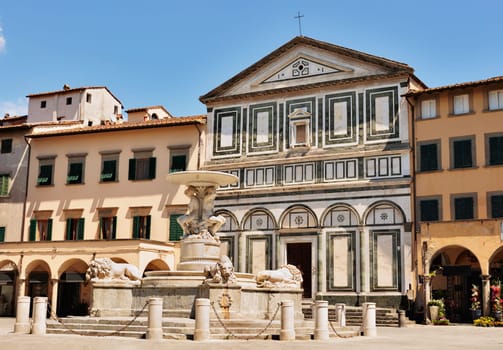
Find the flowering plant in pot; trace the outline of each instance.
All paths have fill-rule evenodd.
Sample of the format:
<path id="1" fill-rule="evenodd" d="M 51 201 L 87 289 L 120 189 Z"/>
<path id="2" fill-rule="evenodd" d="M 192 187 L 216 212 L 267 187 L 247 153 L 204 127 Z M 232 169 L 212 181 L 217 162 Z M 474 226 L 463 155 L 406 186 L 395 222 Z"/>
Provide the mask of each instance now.
<path id="1" fill-rule="evenodd" d="M 494 316 L 497 321 L 502 321 L 503 301 L 501 298 L 501 286 L 499 281 L 497 281 L 490 287 L 491 293 L 491 306 L 492 312 Z"/>
<path id="2" fill-rule="evenodd" d="M 477 319 L 481 317 L 481 308 L 480 295 L 480 291 L 478 286 L 474 284 L 472 284 L 470 301 L 471 305 L 470 309 L 472 313 L 472 318 L 473 320 Z"/>

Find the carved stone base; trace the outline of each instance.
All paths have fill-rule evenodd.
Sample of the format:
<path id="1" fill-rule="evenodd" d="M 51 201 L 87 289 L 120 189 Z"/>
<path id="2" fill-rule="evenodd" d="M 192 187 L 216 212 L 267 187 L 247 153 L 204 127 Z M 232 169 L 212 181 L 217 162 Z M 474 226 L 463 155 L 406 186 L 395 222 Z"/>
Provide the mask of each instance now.
<path id="1" fill-rule="evenodd" d="M 193 271 L 202 272 L 206 266 L 212 266 L 220 260 L 220 242 L 212 237 L 204 238 L 193 235 L 181 241 L 180 256 L 180 262 L 177 266 L 177 271 Z"/>

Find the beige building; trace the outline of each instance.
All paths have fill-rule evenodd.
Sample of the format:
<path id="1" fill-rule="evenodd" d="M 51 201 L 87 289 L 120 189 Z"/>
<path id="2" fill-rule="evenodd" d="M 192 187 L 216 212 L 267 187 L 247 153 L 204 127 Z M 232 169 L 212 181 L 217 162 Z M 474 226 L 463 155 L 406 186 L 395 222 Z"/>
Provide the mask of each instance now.
<path id="1" fill-rule="evenodd" d="M 503 170 L 503 77 L 496 78 L 435 88 L 409 93 L 407 98 L 412 105 L 415 122 L 414 136 L 415 162 L 415 188 L 413 192 L 416 217 L 416 252 L 414 262 L 418 267 L 420 289 L 430 278 L 434 297 L 446 300 L 448 315 L 451 321 L 469 320 L 470 297 L 472 284 L 478 285 L 484 296 L 484 313 L 489 314 L 489 284 L 503 277 Z"/>
<path id="2" fill-rule="evenodd" d="M 159 105 L 157 106 L 153 106 L 137 108 L 126 110 L 128 122 L 135 122 L 151 120 L 156 120 L 170 118 L 174 117 L 171 114 L 164 106 Z"/>
<path id="3" fill-rule="evenodd" d="M 205 116 L 195 116 L 95 126 L 35 127 L 27 137 L 31 150 L 24 227 L 20 242 L 2 244 L 0 254 L 0 270 L 4 270 L 5 283 L 10 285 L 9 301 L 14 300 L 15 295 L 49 296 L 52 310 L 59 315 L 87 313 L 90 297 L 90 285 L 84 282 L 84 274 L 90 260 L 96 257 L 109 257 L 118 262 L 127 262 L 138 266 L 140 272 L 158 269 L 173 269 L 177 258 L 173 241 L 178 241 L 181 231 L 175 219 L 185 211 L 186 198 L 179 186 L 167 183 L 166 176 L 169 172 L 199 168 L 203 150 Z"/>

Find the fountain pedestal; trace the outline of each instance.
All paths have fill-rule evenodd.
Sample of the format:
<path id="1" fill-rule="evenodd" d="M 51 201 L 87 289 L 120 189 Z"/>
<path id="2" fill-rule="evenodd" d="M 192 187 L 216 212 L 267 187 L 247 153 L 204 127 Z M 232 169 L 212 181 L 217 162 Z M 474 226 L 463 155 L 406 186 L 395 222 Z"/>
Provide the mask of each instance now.
<path id="1" fill-rule="evenodd" d="M 220 249 L 220 242 L 212 238 L 189 238 L 180 242 L 180 262 L 177 266 L 177 271 L 197 271 L 202 272 L 206 266 L 211 266 L 218 262 L 221 254 Z"/>

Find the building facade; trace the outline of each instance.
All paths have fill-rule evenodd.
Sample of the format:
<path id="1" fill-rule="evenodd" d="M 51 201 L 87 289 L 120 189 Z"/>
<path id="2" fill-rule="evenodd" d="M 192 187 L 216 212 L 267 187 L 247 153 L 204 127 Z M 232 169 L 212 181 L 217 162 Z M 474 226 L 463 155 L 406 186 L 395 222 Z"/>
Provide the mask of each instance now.
<path id="1" fill-rule="evenodd" d="M 115 261 L 134 264 L 142 272 L 159 269 L 168 270 L 173 269 L 177 260 L 175 244 L 168 241 L 178 241 L 181 231 L 175 219 L 185 212 L 187 199 L 178 185 L 169 184 L 165 177 L 169 172 L 197 168 L 204 138 L 205 116 L 194 116 L 128 123 L 92 126 L 70 126 L 36 127 L 26 136 L 31 149 L 24 226 L 21 239 L 16 242 L 2 244 L 0 254 L 0 269 L 5 271 L 2 276 L 12 276 L 9 282 L 13 289 L 7 297 L 10 302 L 18 295 L 37 296 L 48 296 L 52 311 L 61 316 L 72 314 L 86 314 L 91 300 L 91 285 L 85 282 L 84 275 L 90 260 L 97 257 L 109 257 Z"/>
<path id="2" fill-rule="evenodd" d="M 434 298 L 445 298 L 449 319 L 453 321 L 465 321 L 470 319 L 470 301 L 472 284 L 478 286 L 484 299 L 484 314 L 490 314 L 490 286 L 503 278 L 503 184 L 500 180 L 503 176 L 503 77 L 411 92 L 407 97 L 413 107 L 415 122 L 415 188 L 413 200 L 417 219 L 417 243 L 416 250 L 420 289 L 430 281 Z"/>
<path id="3" fill-rule="evenodd" d="M 303 273 L 304 298 L 315 298 L 357 305 L 365 301 L 377 301 L 380 306 L 399 306 L 413 281 L 411 214 L 410 197 L 411 189 L 410 126 L 407 101 L 401 96 L 412 88 L 420 89 L 425 86 L 413 75 L 413 69 L 405 64 L 304 37 L 297 37 L 200 98 L 208 110 L 208 151 L 204 168 L 229 172 L 240 177 L 240 184 L 221 190 L 216 205 L 220 214 L 229 218 L 220 235 L 228 253 L 238 270 L 254 273 L 288 263 L 298 266 Z"/>

